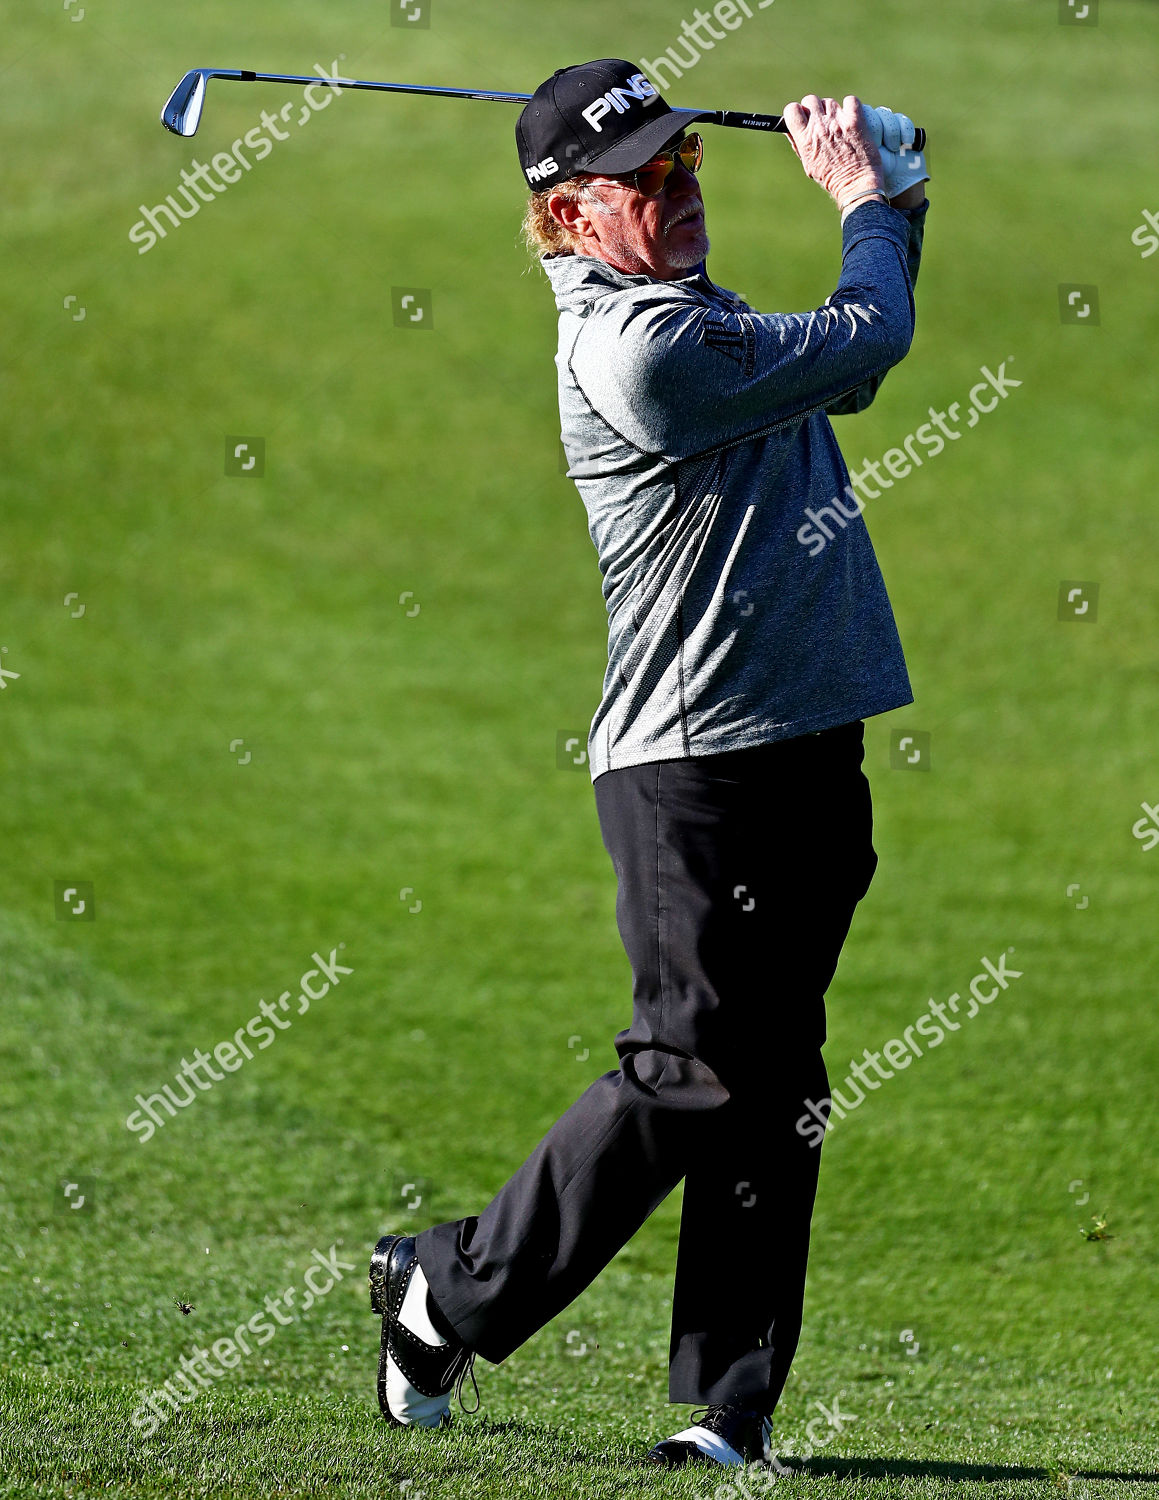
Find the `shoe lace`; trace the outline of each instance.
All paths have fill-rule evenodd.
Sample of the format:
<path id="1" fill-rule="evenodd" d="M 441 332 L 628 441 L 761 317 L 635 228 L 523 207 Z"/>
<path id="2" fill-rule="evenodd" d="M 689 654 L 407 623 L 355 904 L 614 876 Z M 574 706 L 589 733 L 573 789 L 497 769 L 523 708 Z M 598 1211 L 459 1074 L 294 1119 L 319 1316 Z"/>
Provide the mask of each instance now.
<path id="1" fill-rule="evenodd" d="M 766 1428 L 771 1429 L 771 1420 L 755 1410 L 734 1405 L 717 1404 L 695 1409 L 691 1412 L 690 1420 L 692 1425 L 702 1425 L 713 1431 L 720 1432 L 721 1427 L 732 1428 L 739 1421 L 757 1421 L 763 1438 L 766 1434 Z"/>
<path id="2" fill-rule="evenodd" d="M 454 1388 L 454 1393 L 462 1410 L 468 1414 L 474 1414 L 480 1409 L 481 1401 L 480 1393 L 474 1371 L 475 1351 L 469 1351 L 458 1371 Z M 468 1375 L 474 1388 L 475 1406 L 471 1408 L 465 1406 L 462 1395 L 462 1389 Z"/>

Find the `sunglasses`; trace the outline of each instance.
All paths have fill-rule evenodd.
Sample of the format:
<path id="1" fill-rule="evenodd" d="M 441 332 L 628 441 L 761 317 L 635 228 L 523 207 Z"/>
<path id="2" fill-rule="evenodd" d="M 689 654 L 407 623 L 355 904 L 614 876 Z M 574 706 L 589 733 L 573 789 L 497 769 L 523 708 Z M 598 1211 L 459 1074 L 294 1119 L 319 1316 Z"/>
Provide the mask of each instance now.
<path id="1" fill-rule="evenodd" d="M 654 197 L 660 194 L 675 168 L 677 158 L 687 170 L 695 175 L 701 166 L 703 158 L 703 140 L 699 133 L 691 133 L 674 147 L 660 153 L 633 173 L 608 179 L 613 184 L 627 187 L 632 186 L 644 197 Z"/>

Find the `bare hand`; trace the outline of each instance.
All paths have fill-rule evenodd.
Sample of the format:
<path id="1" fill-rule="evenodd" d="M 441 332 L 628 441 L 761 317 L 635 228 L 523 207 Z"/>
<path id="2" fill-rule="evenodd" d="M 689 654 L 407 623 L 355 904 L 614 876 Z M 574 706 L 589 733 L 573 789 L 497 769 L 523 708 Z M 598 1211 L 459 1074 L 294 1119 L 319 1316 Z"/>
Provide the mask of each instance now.
<path id="1" fill-rule="evenodd" d="M 840 105 L 835 99 L 809 94 L 799 103 L 790 103 L 785 107 L 784 118 L 790 141 L 807 175 L 824 187 L 841 208 L 863 193 L 882 190 L 883 178 L 880 154 L 869 133 L 857 96 L 848 95 Z"/>

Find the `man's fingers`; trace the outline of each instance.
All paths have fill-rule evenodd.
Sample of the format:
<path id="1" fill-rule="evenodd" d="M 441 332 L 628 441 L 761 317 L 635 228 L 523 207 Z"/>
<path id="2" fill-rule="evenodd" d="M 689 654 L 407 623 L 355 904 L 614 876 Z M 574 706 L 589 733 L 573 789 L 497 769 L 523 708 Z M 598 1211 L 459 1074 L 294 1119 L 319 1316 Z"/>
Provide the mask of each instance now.
<path id="1" fill-rule="evenodd" d="M 885 150 L 897 154 L 904 150 L 912 149 L 916 133 L 913 121 L 907 116 L 883 106 L 878 106 L 866 112 L 871 122 L 877 122 L 874 136 L 875 142 Z"/>
<path id="2" fill-rule="evenodd" d="M 800 133 L 806 127 L 809 117 L 809 113 L 802 103 L 792 102 L 784 106 L 783 117 L 785 123 L 792 133 Z"/>
<path id="3" fill-rule="evenodd" d="M 882 144 L 885 150 L 895 154 L 901 150 L 901 127 L 899 117 L 887 107 L 879 107 L 877 112 L 882 122 Z"/>
<path id="4" fill-rule="evenodd" d="M 839 108 L 837 119 L 842 132 L 846 136 L 858 138 L 871 144 L 875 143 L 875 135 L 872 126 L 873 116 L 855 95 L 848 95 Z"/>
<path id="5" fill-rule="evenodd" d="M 882 142 L 882 124 L 881 115 L 878 109 L 862 105 L 860 115 L 866 132 L 875 145 L 880 146 Z"/>
<path id="6" fill-rule="evenodd" d="M 839 111 L 840 116 L 848 126 L 852 127 L 862 120 L 862 111 L 863 107 L 858 97 L 852 94 L 845 97 Z"/>
<path id="7" fill-rule="evenodd" d="M 799 102 L 785 106 L 784 117 L 791 134 L 803 134 L 812 122 L 821 121 L 838 125 L 849 131 L 856 131 L 883 150 L 895 154 L 912 147 L 916 132 L 912 119 L 885 106 L 871 108 L 862 104 L 857 94 L 848 95 L 839 103 L 834 99 L 807 93 Z"/>
<path id="8" fill-rule="evenodd" d="M 796 137 L 803 134 L 807 128 L 810 116 L 808 111 L 803 107 L 802 103 L 795 102 L 784 105 L 783 119 L 787 129 L 788 139 L 791 146 L 800 159 L 800 152 L 797 145 Z"/>

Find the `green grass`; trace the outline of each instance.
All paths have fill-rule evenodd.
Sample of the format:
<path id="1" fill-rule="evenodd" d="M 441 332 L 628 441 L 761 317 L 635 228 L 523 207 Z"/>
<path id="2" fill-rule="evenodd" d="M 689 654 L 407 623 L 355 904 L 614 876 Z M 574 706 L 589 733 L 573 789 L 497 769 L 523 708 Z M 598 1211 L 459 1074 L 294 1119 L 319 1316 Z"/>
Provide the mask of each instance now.
<path id="1" fill-rule="evenodd" d="M 479 7 L 438 0 L 430 30 L 405 34 L 379 3 L 88 7 L 82 22 L 44 0 L 0 7 L 0 116 L 4 137 L 0 662 L 17 673 L 0 702 L 0 1493 L 45 1495 L 706 1496 L 727 1476 L 649 1473 L 639 1455 L 687 1411 L 666 1406 L 667 1324 L 679 1191 L 571 1307 L 497 1368 L 479 1363 L 483 1410 L 445 1434 L 391 1432 L 377 1414 L 365 1264 L 377 1234 L 477 1212 L 588 1081 L 612 1065 L 631 990 L 588 776 L 555 769 L 556 730 L 587 727 L 604 673 L 605 614 L 581 503 L 557 468 L 553 304 L 516 238 L 522 197 L 506 107 L 346 96 L 144 257 L 126 239 L 139 214 L 293 91 L 214 88 L 195 144 L 165 136 L 156 112 L 185 67 L 200 63 L 304 71 L 339 55 L 350 74 L 529 89 L 560 64 L 596 55 L 657 56 L 695 9 L 657 3 Z M 1005 359 L 1023 383 L 992 415 L 866 510 L 905 642 L 917 702 L 866 725 L 880 864 L 830 992 L 830 1073 L 892 1036 L 1009 946 L 1024 976 L 993 1005 L 841 1123 L 826 1143 L 801 1350 L 774 1425 L 776 1450 L 803 1467 L 774 1486 L 783 1495 L 1155 1495 L 1158 1274 L 1153 931 L 1159 863 L 1129 832 L 1155 779 L 1154 425 L 1157 257 L 1143 261 L 1129 238 L 1151 196 L 1156 6 L 1107 0 L 1097 29 L 1059 27 L 1053 0 L 987 0 L 966 9 L 777 0 L 667 92 L 671 102 L 772 109 L 812 88 L 902 107 L 931 132 L 931 209 L 915 346 L 868 413 L 836 424 L 850 463 L 881 454 Z M 768 310 L 817 306 L 833 288 L 840 247 L 833 213 L 781 143 L 709 131 L 705 179 L 714 276 Z M 123 1125 L 137 1092 L 153 1092 L 341 942 L 353 974 L 254 1059 L 142 1145 Z M 147 1441 L 128 1419 L 185 1353 L 229 1334 L 333 1244 L 357 1270 Z M 1060 624 L 1054 611 L 1061 578 L 1101 583 L 1097 624 Z M 930 774 L 890 771 L 889 736 L 898 725 L 932 732 Z M 1099 284 L 1101 327 L 1059 326 L 1060 282 Z M 224 478 L 225 434 L 265 436 L 266 477 Z M 394 329 L 391 286 L 433 289 L 434 329 Z M 55 880 L 95 882 L 96 921 L 56 921 Z M 1088 1242 L 1078 1226 L 1099 1211 L 1114 1238 Z M 62 1183 L 88 1182 L 86 1211 L 67 1208 Z M 816 1419 L 835 1404 L 857 1418 L 838 1433 Z"/>

